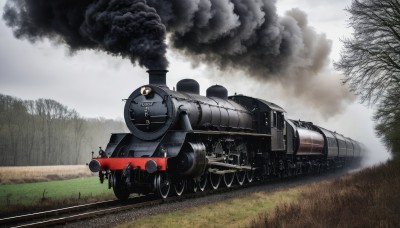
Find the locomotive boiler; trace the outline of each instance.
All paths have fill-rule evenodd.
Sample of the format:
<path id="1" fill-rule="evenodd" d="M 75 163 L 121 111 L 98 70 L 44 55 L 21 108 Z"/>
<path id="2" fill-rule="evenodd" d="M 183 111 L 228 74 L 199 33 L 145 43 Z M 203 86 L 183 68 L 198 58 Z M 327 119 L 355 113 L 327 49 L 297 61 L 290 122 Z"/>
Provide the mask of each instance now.
<path id="1" fill-rule="evenodd" d="M 126 100 L 124 111 L 124 118 L 130 133 L 120 133 L 112 134 L 106 149 L 98 158 L 94 158 L 89 164 L 90 171 L 99 172 L 100 181 L 108 180 L 109 188 L 113 188 L 116 197 L 122 200 L 127 199 L 131 193 L 155 194 L 164 199 L 170 194 L 181 195 L 185 190 L 191 192 L 204 191 L 207 186 L 215 190 L 221 186 L 230 187 L 235 183 L 241 185 L 263 177 L 293 175 L 310 172 L 314 172 L 342 166 L 347 162 L 359 160 L 361 156 L 361 147 L 358 142 L 307 122 L 285 119 L 285 110 L 273 103 L 257 98 L 241 95 L 228 96 L 228 91 L 223 86 L 215 85 L 208 88 L 204 97 L 199 94 L 199 85 L 195 80 L 185 79 L 178 82 L 176 89 L 172 90 L 166 86 L 166 70 L 149 70 L 149 84 L 139 87 Z"/>

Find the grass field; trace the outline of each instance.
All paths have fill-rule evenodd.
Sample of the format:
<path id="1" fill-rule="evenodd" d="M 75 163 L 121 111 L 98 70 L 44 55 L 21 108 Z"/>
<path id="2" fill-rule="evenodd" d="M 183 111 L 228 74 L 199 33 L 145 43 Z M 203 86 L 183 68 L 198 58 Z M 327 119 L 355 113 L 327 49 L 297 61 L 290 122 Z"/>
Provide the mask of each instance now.
<path id="1" fill-rule="evenodd" d="M 147 216 L 119 226 L 120 227 L 250 227 L 398 227 L 400 223 L 400 196 L 398 192 L 400 188 L 400 160 L 390 161 L 386 164 L 370 168 L 332 180 L 297 187 L 287 190 L 264 193 L 256 193 L 245 197 L 226 200 L 218 203 L 151 216 Z"/>
<path id="2" fill-rule="evenodd" d="M 193 228 L 200 227 L 246 227 L 253 219 L 259 215 L 260 211 L 273 211 L 277 204 L 285 202 L 290 202 L 296 199 L 302 189 L 299 188 L 289 190 L 272 192 L 261 192 L 252 194 L 242 198 L 231 199 L 220 202 L 214 204 L 210 204 L 198 207 L 190 208 L 163 214 L 141 218 L 119 226 L 120 228 L 125 227 L 189 227 Z"/>
<path id="3" fill-rule="evenodd" d="M 93 176 L 86 166 L 49 166 L 27 167 L 0 167 L 0 215 L 4 216 L 18 212 L 41 210 L 70 205 L 74 205 L 108 199 L 114 199 L 115 197 L 112 191 L 107 188 L 107 183 L 100 184 L 97 176 Z"/>
<path id="4" fill-rule="evenodd" d="M 273 213 L 263 213 L 252 222 L 252 227 L 400 227 L 400 196 L 399 192 L 400 188 L 400 157 L 395 160 L 390 161 L 383 165 L 365 169 L 353 175 L 340 178 L 333 181 L 312 185 L 301 194 L 298 200 L 288 203 L 278 205 Z"/>

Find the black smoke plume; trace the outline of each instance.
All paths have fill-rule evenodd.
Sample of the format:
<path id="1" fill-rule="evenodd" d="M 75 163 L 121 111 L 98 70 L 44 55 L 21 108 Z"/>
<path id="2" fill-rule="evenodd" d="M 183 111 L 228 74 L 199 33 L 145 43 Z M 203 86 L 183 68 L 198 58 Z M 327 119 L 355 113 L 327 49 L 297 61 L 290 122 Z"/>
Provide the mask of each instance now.
<path id="1" fill-rule="evenodd" d="M 314 39 L 315 33 L 310 38 L 302 29 L 305 25 L 303 19 L 295 15 L 287 15 L 281 18 L 277 15 L 274 0 L 134 0 L 8 0 L 5 8 L 3 17 L 9 26 L 13 28 L 15 36 L 19 38 L 26 38 L 31 41 L 46 38 L 62 43 L 66 43 L 72 51 L 83 49 L 95 49 L 130 58 L 134 63 L 137 59 L 140 65 L 150 68 L 167 67 L 167 62 L 165 57 L 166 49 L 165 40 L 167 30 L 170 35 L 171 46 L 182 51 L 188 56 L 201 61 L 215 64 L 222 69 L 229 67 L 239 67 L 255 76 L 266 77 L 279 74 L 289 69 L 293 66 L 308 68 L 312 67 L 316 68 L 320 67 L 321 63 L 311 61 L 325 61 L 327 56 L 314 60 L 312 55 L 320 48 L 326 49 L 326 43 L 319 44 L 307 43 L 309 39 Z"/>
<path id="2" fill-rule="evenodd" d="M 165 1 L 153 0 L 147 2 L 156 9 L 171 35 L 171 42 L 176 49 L 183 50 L 185 54 L 193 58 L 215 64 L 223 69 L 227 67 L 238 66 L 245 70 L 258 75 L 262 72 L 268 75 L 279 72 L 286 68 L 292 58 L 298 55 L 304 38 L 296 20 L 291 17 L 279 18 L 276 12 L 275 1 L 269 0 L 250 1 L 246 0 L 193 0 L 189 1 L 175 0 Z"/>
<path id="3" fill-rule="evenodd" d="M 278 83 L 286 88 L 284 94 L 315 107 L 328 116 L 332 116 L 344 107 L 352 98 L 345 88 L 332 86 L 332 77 L 323 78 L 327 71 L 331 46 L 331 42 L 322 34 L 318 34 L 308 24 L 305 13 L 297 9 L 291 10 L 283 16 L 278 16 L 274 0 L 73 0 L 8 0 L 4 10 L 4 18 L 8 26 L 12 27 L 16 37 L 34 41 L 46 38 L 62 44 L 67 44 L 71 50 L 90 49 L 102 50 L 112 54 L 130 58 L 133 63 L 138 61 L 140 65 L 152 69 L 167 69 L 166 50 L 166 38 L 168 33 L 169 47 L 179 51 L 195 63 L 205 63 L 215 66 L 222 71 L 238 70 L 257 80 Z"/>
<path id="4" fill-rule="evenodd" d="M 137 62 L 142 66 L 153 69 L 166 69 L 168 65 L 165 55 L 166 51 L 165 36 L 165 27 L 155 9 L 147 5 L 145 0 L 32 0 L 10 0 L 5 4 L 3 17 L 8 25 L 14 29 L 14 35 L 18 38 L 25 38 L 33 42 L 46 38 L 60 44 L 66 44 L 72 52 L 83 49 L 91 49 L 105 51 L 113 55 L 117 55 L 130 59 L 133 63 Z"/>

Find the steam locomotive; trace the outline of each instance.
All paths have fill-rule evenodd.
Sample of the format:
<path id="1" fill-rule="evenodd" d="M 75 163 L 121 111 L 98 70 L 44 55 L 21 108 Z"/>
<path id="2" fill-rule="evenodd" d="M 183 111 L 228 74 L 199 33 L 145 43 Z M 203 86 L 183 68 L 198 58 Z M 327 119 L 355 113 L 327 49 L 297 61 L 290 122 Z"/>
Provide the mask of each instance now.
<path id="1" fill-rule="evenodd" d="M 305 173 L 314 173 L 337 168 L 359 161 L 365 148 L 361 143 L 326 129 L 309 122 L 293 120 L 285 118 L 285 110 L 276 104 L 264 100 L 243 95 L 228 96 L 228 91 L 223 86 L 215 85 L 208 88 L 204 97 L 199 94 L 199 85 L 195 80 L 185 79 L 178 82 L 175 90 L 170 90 L 166 85 L 166 70 L 149 70 L 149 84 L 136 89 L 126 101 L 124 112 L 125 122 L 131 133 L 113 133 L 105 150 L 100 150 L 99 157 L 93 158 L 89 165 L 91 172 L 98 172 L 101 184 L 107 178 L 109 188 L 113 189 L 116 197 L 121 200 L 126 200 L 131 193 L 156 194 L 161 198 L 165 198 L 172 194 L 180 196 L 186 191 L 192 192 L 203 191 L 207 188 L 216 189 L 222 186 L 230 188 L 234 183 L 239 185 L 270 177 L 294 176 Z"/>

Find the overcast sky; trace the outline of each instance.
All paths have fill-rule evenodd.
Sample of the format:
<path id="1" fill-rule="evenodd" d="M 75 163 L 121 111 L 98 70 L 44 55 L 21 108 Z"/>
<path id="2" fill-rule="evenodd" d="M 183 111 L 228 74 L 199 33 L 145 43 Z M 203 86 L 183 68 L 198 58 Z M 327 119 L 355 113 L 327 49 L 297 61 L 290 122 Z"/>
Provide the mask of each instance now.
<path id="1" fill-rule="evenodd" d="M 129 60 L 110 56 L 100 52 L 84 51 L 71 55 L 65 47 L 52 45 L 48 40 L 32 44 L 27 41 L 14 38 L 11 31 L 1 18 L 0 23 L 0 93 L 26 99 L 50 98 L 56 100 L 69 107 L 75 109 L 84 117 L 122 118 L 124 103 L 122 99 L 127 98 L 134 89 L 148 82 L 145 69 L 132 65 Z M 171 89 L 182 78 L 196 78 L 201 86 L 201 93 L 205 94 L 206 88 L 214 84 L 223 84 L 228 90 L 230 94 L 237 92 L 252 96 L 264 95 L 263 99 L 272 101 L 282 106 L 290 118 L 308 120 L 363 142 L 372 148 L 374 161 L 381 161 L 386 159 L 388 155 L 374 133 L 372 118 L 373 110 L 360 104 L 357 99 L 335 115 L 328 118 L 323 118 L 314 110 L 295 103 L 290 99 L 282 98 L 281 94 L 284 88 L 277 88 L 250 81 L 242 76 L 230 78 L 213 76 L 220 74 L 218 70 L 211 67 L 196 63 L 196 67 L 183 56 L 169 50 L 168 57 L 170 63 L 167 83 Z M 351 37 L 351 31 L 346 22 L 349 15 L 343 10 L 350 5 L 351 1 L 347 0 L 330 1 L 326 0 L 278 0 L 277 5 L 278 12 L 281 16 L 288 10 L 297 7 L 308 14 L 308 23 L 319 33 L 325 33 L 328 39 L 332 40 L 331 61 L 338 60 L 342 45 L 339 38 Z M 335 76 L 333 86 L 340 87 L 340 77 Z M 1 13 L 6 0 L 0 0 Z M 335 72 L 331 64 L 330 71 Z"/>

